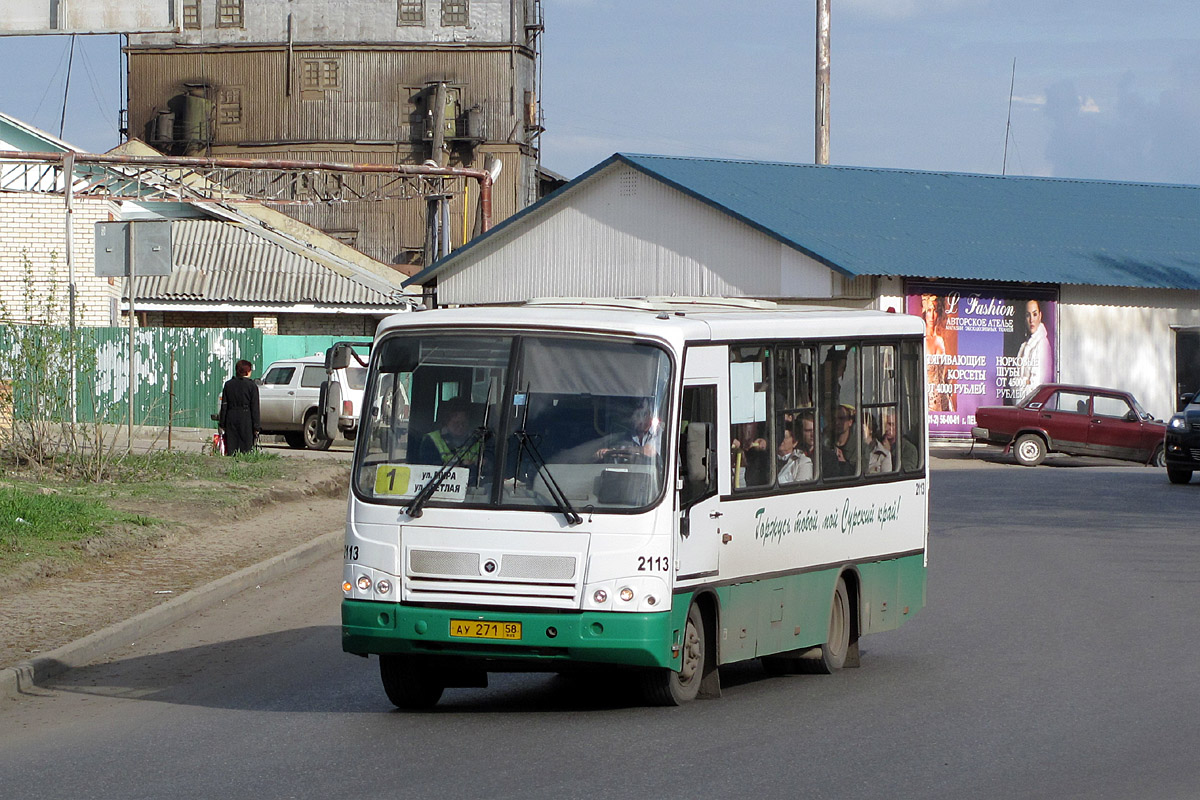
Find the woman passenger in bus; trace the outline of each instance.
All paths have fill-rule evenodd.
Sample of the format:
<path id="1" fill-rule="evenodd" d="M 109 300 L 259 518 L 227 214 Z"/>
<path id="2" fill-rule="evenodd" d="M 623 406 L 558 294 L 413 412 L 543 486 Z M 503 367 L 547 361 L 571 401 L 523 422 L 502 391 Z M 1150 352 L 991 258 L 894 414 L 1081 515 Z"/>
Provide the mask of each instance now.
<path id="1" fill-rule="evenodd" d="M 892 471 L 892 457 L 891 452 L 881 439 L 874 414 L 866 410 L 863 415 L 863 434 L 864 452 L 866 456 L 866 474 L 878 474 Z"/>
<path id="2" fill-rule="evenodd" d="M 793 432 L 793 426 L 785 421 L 782 427 L 782 436 L 781 441 L 776 451 L 777 458 L 778 480 L 780 484 L 785 484 L 811 480 L 813 476 L 813 463 L 811 459 L 801 448 Z"/>

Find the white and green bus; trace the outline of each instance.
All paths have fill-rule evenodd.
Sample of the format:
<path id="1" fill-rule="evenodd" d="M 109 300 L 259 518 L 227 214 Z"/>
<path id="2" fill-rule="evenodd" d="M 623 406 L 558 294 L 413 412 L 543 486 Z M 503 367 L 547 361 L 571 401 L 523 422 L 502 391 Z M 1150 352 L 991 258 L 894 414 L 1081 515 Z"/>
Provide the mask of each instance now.
<path id="1" fill-rule="evenodd" d="M 923 607 L 925 596 L 928 480 L 922 325 L 914 316 L 742 300 L 664 298 L 637 300 L 543 300 L 517 307 L 438 310 L 397 315 L 381 323 L 372 352 L 364 408 L 354 458 L 344 554 L 342 629 L 345 652 L 378 656 L 388 699 L 404 709 L 433 706 L 447 687 L 486 686 L 489 671 L 631 671 L 653 704 L 675 704 L 720 693 L 719 666 L 758 657 L 770 672 L 825 672 L 858 665 L 860 636 L 897 627 Z"/>

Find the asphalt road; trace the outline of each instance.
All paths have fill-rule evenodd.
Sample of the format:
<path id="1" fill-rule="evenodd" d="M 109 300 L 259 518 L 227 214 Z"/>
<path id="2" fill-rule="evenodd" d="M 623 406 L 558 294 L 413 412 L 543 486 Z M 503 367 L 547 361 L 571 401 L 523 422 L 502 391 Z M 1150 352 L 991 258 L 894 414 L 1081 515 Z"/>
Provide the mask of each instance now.
<path id="1" fill-rule="evenodd" d="M 1195 522 L 1200 485 L 1170 486 L 1159 469 L 1062 460 L 1033 470 L 992 462 L 942 461 L 933 477 L 928 607 L 901 630 L 863 639 L 863 667 L 828 676 L 767 677 L 755 663 L 723 669 L 724 697 L 674 709 L 641 708 L 618 688 L 548 676 L 493 676 L 490 688 L 449 690 L 437 710 L 419 715 L 394 711 L 380 689 L 375 663 L 339 652 L 337 564 L 334 560 L 255 589 L 113 656 L 110 662 L 66 673 L 43 690 L 0 706 L 0 797 L 320 797 L 397 796 L 439 798 L 885 797 L 904 798 L 1195 798 L 1200 780 L 1200 696 L 1195 679 L 1200 652 L 1196 621 L 1200 548 Z"/>

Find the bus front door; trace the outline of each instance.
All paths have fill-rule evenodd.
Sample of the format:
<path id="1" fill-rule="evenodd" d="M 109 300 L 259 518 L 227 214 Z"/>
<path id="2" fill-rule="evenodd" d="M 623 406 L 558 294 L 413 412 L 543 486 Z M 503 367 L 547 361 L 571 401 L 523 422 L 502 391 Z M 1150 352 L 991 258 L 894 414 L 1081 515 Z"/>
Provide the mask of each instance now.
<path id="1" fill-rule="evenodd" d="M 716 427 L 717 386 L 710 384 L 684 387 L 681 420 L 679 476 L 680 480 L 678 536 L 676 546 L 676 574 L 678 581 L 715 575 L 718 570 L 722 516 L 717 488 Z"/>

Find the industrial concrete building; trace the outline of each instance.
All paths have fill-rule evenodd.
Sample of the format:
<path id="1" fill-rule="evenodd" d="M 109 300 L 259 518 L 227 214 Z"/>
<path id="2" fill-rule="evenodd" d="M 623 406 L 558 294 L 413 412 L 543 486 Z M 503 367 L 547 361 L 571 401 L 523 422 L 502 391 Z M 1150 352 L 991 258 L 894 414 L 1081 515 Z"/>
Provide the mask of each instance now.
<path id="1" fill-rule="evenodd" d="M 500 170 L 492 198 L 492 214 L 498 221 L 528 206 L 539 197 L 539 138 L 542 130 L 538 91 L 542 15 L 540 0 L 198 0 L 182 0 L 182 28 L 180 32 L 132 35 L 128 45 L 128 133 L 167 153 L 346 163 L 417 164 Z M 284 211 L 408 275 L 469 239 L 478 231 L 479 197 L 467 180 L 430 181 L 419 194 L 380 196 L 379 186 L 363 176 L 346 175 L 338 203 L 299 200 L 282 207 Z"/>

